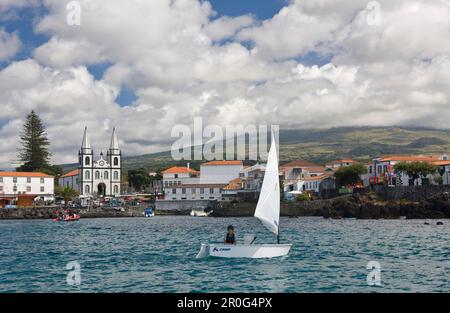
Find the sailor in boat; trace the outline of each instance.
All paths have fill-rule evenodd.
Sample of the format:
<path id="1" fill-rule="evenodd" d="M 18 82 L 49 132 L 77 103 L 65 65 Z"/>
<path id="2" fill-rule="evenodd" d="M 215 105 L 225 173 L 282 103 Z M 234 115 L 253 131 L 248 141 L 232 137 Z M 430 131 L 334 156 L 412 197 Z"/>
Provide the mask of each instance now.
<path id="1" fill-rule="evenodd" d="M 225 244 L 236 244 L 235 238 L 234 227 L 231 225 L 230 224 L 227 228 L 227 232 L 225 242 Z"/>

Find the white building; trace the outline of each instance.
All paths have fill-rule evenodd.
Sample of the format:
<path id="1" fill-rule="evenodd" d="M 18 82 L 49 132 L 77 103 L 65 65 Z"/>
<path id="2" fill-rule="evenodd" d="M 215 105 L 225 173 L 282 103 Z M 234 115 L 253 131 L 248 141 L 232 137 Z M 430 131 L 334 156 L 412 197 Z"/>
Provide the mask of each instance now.
<path id="1" fill-rule="evenodd" d="M 200 184 L 228 184 L 232 180 L 239 177 L 240 172 L 243 170 L 243 161 L 236 161 L 213 161 L 201 164 L 200 169 Z"/>
<path id="2" fill-rule="evenodd" d="M 5 196 L 16 196 L 19 194 L 26 194 L 47 197 L 45 196 L 52 197 L 54 194 L 54 177 L 43 173 L 31 172 L 0 172 L 0 195 Z"/>
<path id="3" fill-rule="evenodd" d="M 178 185 L 167 188 L 165 188 L 165 200 L 222 200 L 222 195 L 223 189 L 227 184 L 194 184 L 192 185 Z"/>
<path id="4" fill-rule="evenodd" d="M 228 183 L 234 179 L 239 178 L 239 174 L 243 169 L 243 165 L 242 161 L 214 161 L 201 164 L 199 172 L 194 170 L 189 167 L 172 167 L 162 172 L 165 198 L 165 200 L 225 200 L 222 196 L 223 189 Z"/>
<path id="5" fill-rule="evenodd" d="M 120 195 L 121 177 L 121 153 L 115 129 L 113 129 L 110 146 L 105 159 L 101 152 L 99 159 L 95 160 L 93 150 L 90 144 L 86 127 L 84 134 L 81 148 L 79 152 L 78 182 L 77 184 L 80 195 L 89 196 L 116 196 Z"/>

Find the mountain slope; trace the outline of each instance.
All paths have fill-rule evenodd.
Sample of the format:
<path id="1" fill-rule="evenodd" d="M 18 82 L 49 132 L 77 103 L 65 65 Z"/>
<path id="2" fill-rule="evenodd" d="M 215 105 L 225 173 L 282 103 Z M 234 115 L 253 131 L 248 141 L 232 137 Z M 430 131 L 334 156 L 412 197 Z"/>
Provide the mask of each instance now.
<path id="1" fill-rule="evenodd" d="M 280 131 L 280 163 L 295 159 L 303 159 L 315 162 L 322 163 L 338 158 L 347 157 L 362 161 L 366 161 L 383 154 L 440 154 L 450 152 L 450 130 L 444 130 L 417 128 L 387 127 L 341 127 L 343 128 L 321 129 L 286 130 Z M 185 165 L 187 161 L 172 161 L 170 151 L 157 153 L 138 156 L 123 157 L 123 164 L 125 171 L 130 169 L 145 168 L 152 172 L 174 165 Z M 197 168 L 201 161 L 190 161 L 192 167 Z M 71 164 L 63 167 L 67 170 L 75 166 Z M 122 152 L 126 155 L 126 151 Z"/>

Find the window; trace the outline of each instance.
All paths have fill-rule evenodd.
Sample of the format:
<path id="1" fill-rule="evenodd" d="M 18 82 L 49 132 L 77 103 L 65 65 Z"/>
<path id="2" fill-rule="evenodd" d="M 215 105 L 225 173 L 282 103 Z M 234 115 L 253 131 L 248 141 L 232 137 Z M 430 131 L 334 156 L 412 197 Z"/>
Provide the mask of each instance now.
<path id="1" fill-rule="evenodd" d="M 385 174 L 388 170 L 388 167 L 389 166 L 385 165 L 383 167 L 383 171 Z"/>
<path id="2" fill-rule="evenodd" d="M 200 194 L 204 194 L 204 188 L 200 188 Z"/>
<path id="3" fill-rule="evenodd" d="M 114 188 L 114 194 L 117 195 L 119 194 L 119 189 L 117 185 L 115 185 Z"/>
<path id="4" fill-rule="evenodd" d="M 31 192 L 31 186 L 27 186 L 27 192 Z"/>
<path id="5" fill-rule="evenodd" d="M 172 194 L 176 194 L 176 189 L 172 189 Z"/>
<path id="6" fill-rule="evenodd" d="M 17 177 L 13 177 L 13 183 L 17 183 Z"/>
<path id="7" fill-rule="evenodd" d="M 85 165 L 90 165 L 90 159 L 91 158 L 87 157 L 85 159 Z"/>
<path id="8" fill-rule="evenodd" d="M 31 183 L 31 177 L 27 177 L 27 183 Z"/>
<path id="9" fill-rule="evenodd" d="M 178 178 L 178 174 L 174 174 L 174 178 L 177 179 Z"/>
<path id="10" fill-rule="evenodd" d="M 114 162 L 114 166 L 118 166 L 119 165 L 119 161 L 118 157 L 115 157 L 114 160 L 113 164 Z"/>
<path id="11" fill-rule="evenodd" d="M 69 182 L 67 182 L 66 185 L 68 188 L 70 186 Z"/>
<path id="12" fill-rule="evenodd" d="M 17 192 L 17 186 L 13 186 L 13 192 Z"/>
<path id="13" fill-rule="evenodd" d="M 114 180 L 119 180 L 119 173 L 120 172 L 116 171 L 114 173 Z"/>
<path id="14" fill-rule="evenodd" d="M 168 182 L 166 180 L 164 183 L 165 187 L 168 187 Z"/>
<path id="15" fill-rule="evenodd" d="M 3 190 L 3 186 L 0 186 L 0 192 L 4 191 Z"/>
<path id="16" fill-rule="evenodd" d="M 173 185 L 172 181 L 169 181 L 169 186 L 172 186 Z"/>
<path id="17" fill-rule="evenodd" d="M 379 173 L 380 175 L 382 171 L 382 167 L 380 164 L 377 168 L 378 175 Z"/>
<path id="18" fill-rule="evenodd" d="M 90 180 L 90 172 L 89 171 L 85 171 L 85 178 L 86 180 Z"/>
<path id="19" fill-rule="evenodd" d="M 373 171 L 372 166 L 371 167 L 370 165 L 368 170 L 369 174 L 372 174 Z"/>
<path id="20" fill-rule="evenodd" d="M 210 188 L 210 194 L 213 194 L 214 192 L 214 188 Z"/>
<path id="21" fill-rule="evenodd" d="M 104 179 L 107 180 L 109 179 L 109 175 L 108 171 L 105 171 L 104 174 Z"/>
<path id="22" fill-rule="evenodd" d="M 0 182 L 3 182 L 3 177 L 0 177 Z"/>
<path id="23" fill-rule="evenodd" d="M 195 194 L 194 195 L 196 194 L 196 189 L 194 188 L 191 189 L 191 194 Z"/>
<path id="24" fill-rule="evenodd" d="M 178 185 L 181 185 L 181 181 L 178 181 Z"/>
<path id="25" fill-rule="evenodd" d="M 184 188 L 182 188 L 182 194 L 186 194 L 186 189 Z"/>
<path id="26" fill-rule="evenodd" d="M 44 178 L 40 178 L 40 183 L 43 184 L 44 184 L 45 181 Z"/>
<path id="27" fill-rule="evenodd" d="M 98 179 L 96 180 L 100 179 L 100 173 L 101 172 L 97 171 L 95 173 L 95 179 Z"/>
<path id="28" fill-rule="evenodd" d="M 40 192 L 45 192 L 45 187 L 43 186 L 40 187 Z"/>

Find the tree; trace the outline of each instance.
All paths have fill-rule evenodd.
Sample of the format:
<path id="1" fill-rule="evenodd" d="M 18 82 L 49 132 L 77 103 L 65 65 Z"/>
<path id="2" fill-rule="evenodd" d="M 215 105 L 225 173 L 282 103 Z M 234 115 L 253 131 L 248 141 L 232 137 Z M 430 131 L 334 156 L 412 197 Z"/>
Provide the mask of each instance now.
<path id="1" fill-rule="evenodd" d="M 71 201 L 79 196 L 78 192 L 74 189 L 70 187 L 67 186 L 67 187 L 56 186 L 55 189 L 55 195 L 59 197 L 63 198 L 66 208 L 67 206 L 69 201 Z"/>
<path id="2" fill-rule="evenodd" d="M 394 172 L 397 173 L 402 173 L 402 172 L 407 174 L 409 178 L 409 186 L 415 185 L 415 181 L 420 178 L 424 179 L 427 175 L 435 173 L 439 169 L 436 165 L 426 162 L 421 162 L 417 161 L 415 162 L 400 162 L 394 165 Z"/>
<path id="3" fill-rule="evenodd" d="M 141 169 L 137 170 L 129 170 L 128 173 L 128 181 L 129 183 L 135 190 L 140 191 L 144 188 L 149 185 L 151 179 L 148 172 L 144 169 Z"/>
<path id="4" fill-rule="evenodd" d="M 365 165 L 356 163 L 358 164 L 354 164 L 347 166 L 343 166 L 341 167 L 335 172 L 334 177 L 336 178 L 336 182 L 338 186 L 343 187 L 341 186 L 354 185 L 361 181 L 360 175 L 366 174 L 367 173 L 367 169 Z"/>
<path id="5" fill-rule="evenodd" d="M 19 149 L 18 159 L 23 163 L 17 170 L 22 172 L 27 171 L 32 172 L 41 169 L 49 168 L 49 163 L 50 153 L 48 149 L 50 143 L 47 137 L 45 127 L 37 114 L 33 111 L 27 116 L 20 138 L 21 147 Z"/>

